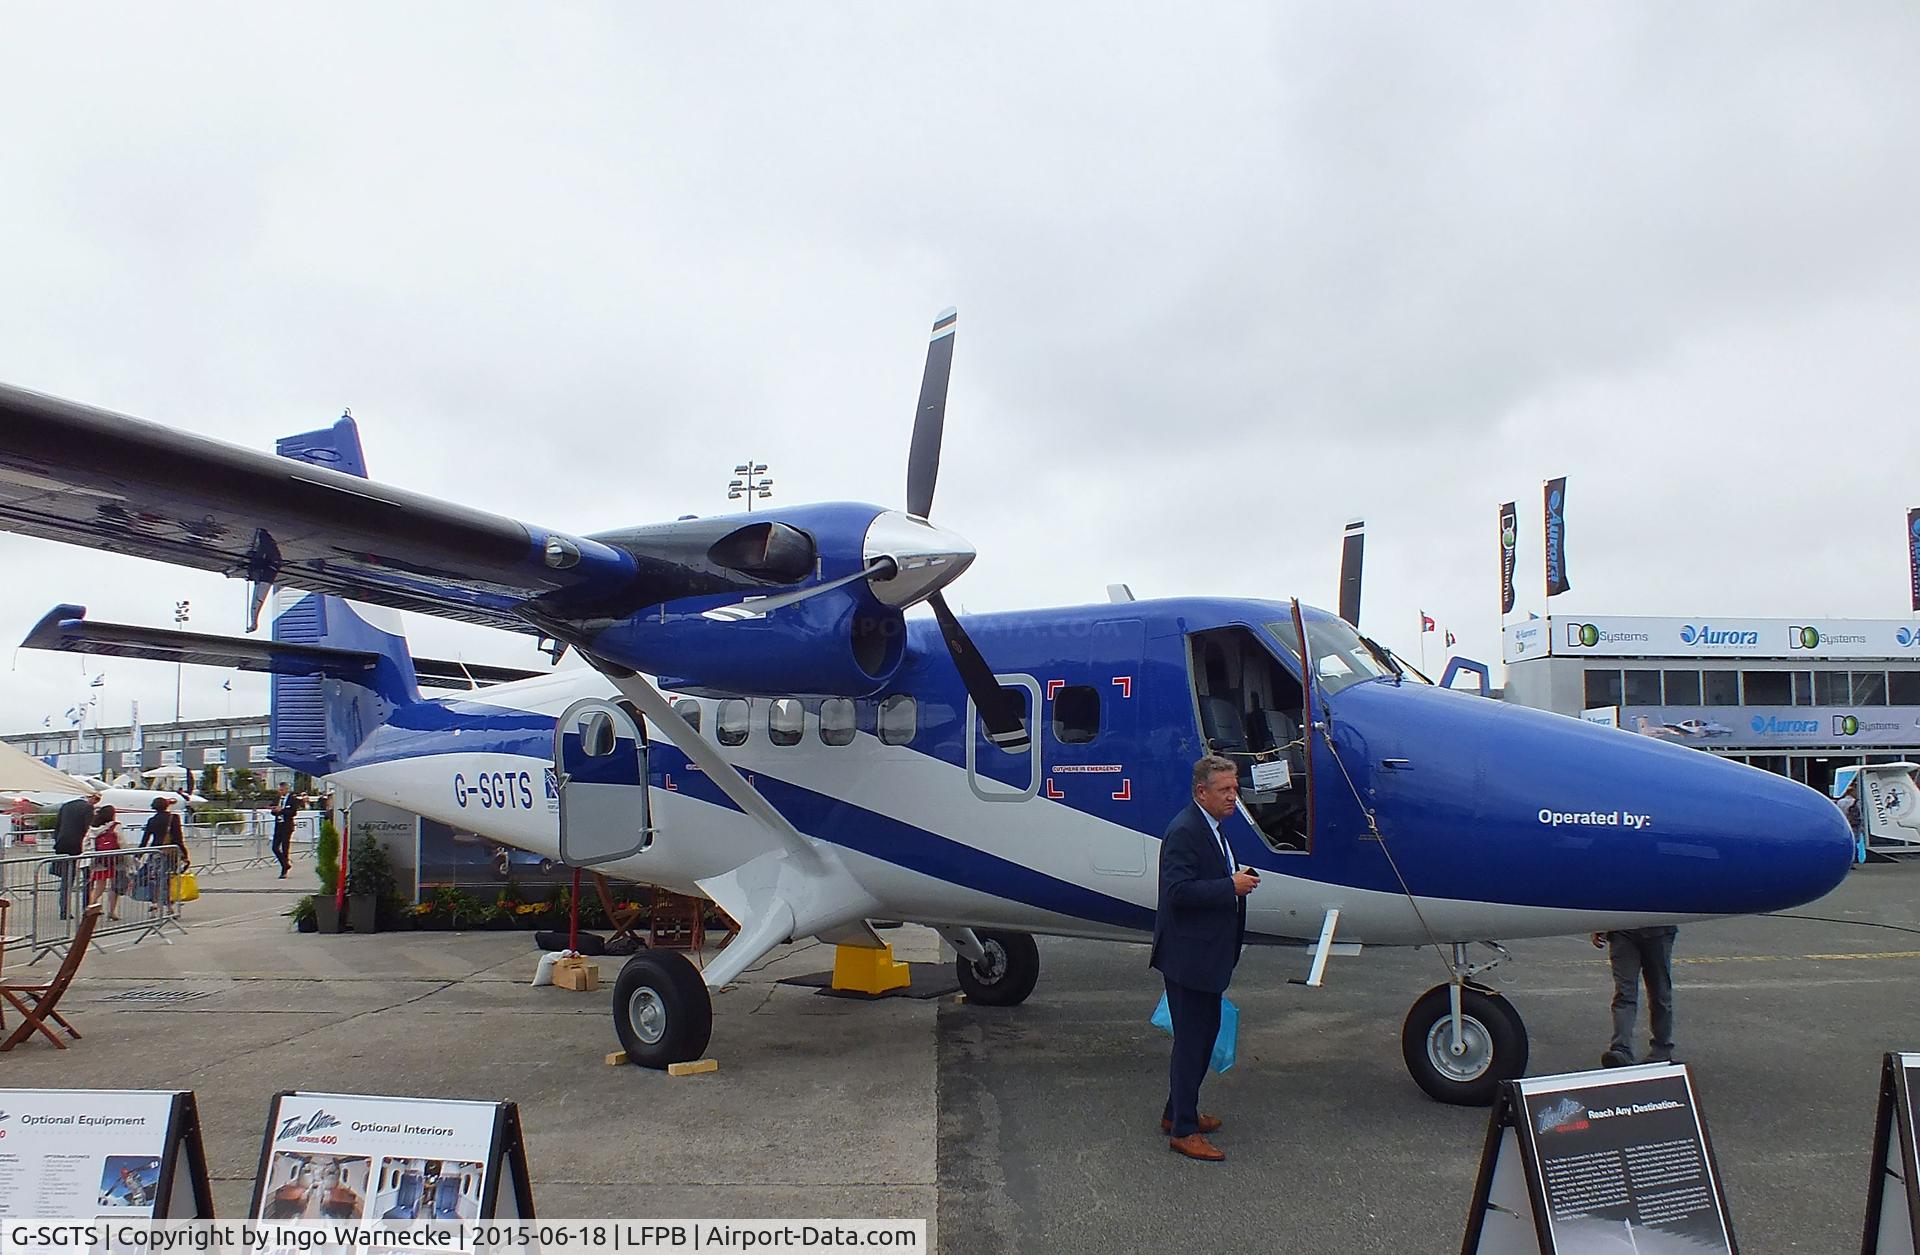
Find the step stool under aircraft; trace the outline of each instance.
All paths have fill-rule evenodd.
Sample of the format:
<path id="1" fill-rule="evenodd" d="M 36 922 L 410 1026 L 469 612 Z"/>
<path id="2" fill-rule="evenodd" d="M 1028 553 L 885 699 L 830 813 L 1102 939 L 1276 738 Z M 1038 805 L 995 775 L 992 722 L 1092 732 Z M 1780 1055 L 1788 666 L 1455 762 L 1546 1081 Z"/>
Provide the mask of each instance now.
<path id="1" fill-rule="evenodd" d="M 350 422 L 259 453 L 22 390 L 0 387 L 0 528 L 210 570 L 251 581 L 256 617 L 272 584 L 283 589 L 270 643 L 95 623 L 65 606 L 36 626 L 30 644 L 274 671 L 273 760 L 507 844 L 718 902 L 742 931 L 702 972 L 676 953 L 636 954 L 614 982 L 614 1026 L 631 1059 L 655 1067 L 701 1055 L 712 1027 L 709 995 L 781 943 L 807 937 L 879 948 L 871 919 L 926 922 L 957 951 L 960 982 L 975 1003 L 1023 1001 L 1039 972 L 1033 933 L 1143 941 L 1153 922 L 1159 833 L 1189 797 L 1189 764 L 1211 749 L 1242 764 L 1242 809 L 1226 826 L 1237 858 L 1263 874 L 1247 905 L 1251 941 L 1309 947 L 1316 985 L 1329 955 L 1368 945 L 1432 945 L 1449 977 L 1416 1000 L 1402 1028 L 1404 1058 L 1423 1090 L 1444 1101 L 1481 1102 L 1526 1066 L 1527 1036 L 1514 1008 L 1475 978 L 1505 954 L 1494 941 L 1781 909 L 1819 897 L 1845 877 L 1853 843 L 1836 807 L 1803 785 L 1691 750 L 1421 684 L 1341 618 L 1286 602 L 1193 598 L 956 617 L 941 596 L 975 551 L 930 521 L 953 343 L 951 311 L 935 323 L 913 434 L 904 511 L 838 502 L 647 525 L 587 537 L 536 526 L 368 481 Z M 541 636 L 592 664 L 426 701 L 394 610 L 412 610 Z"/>

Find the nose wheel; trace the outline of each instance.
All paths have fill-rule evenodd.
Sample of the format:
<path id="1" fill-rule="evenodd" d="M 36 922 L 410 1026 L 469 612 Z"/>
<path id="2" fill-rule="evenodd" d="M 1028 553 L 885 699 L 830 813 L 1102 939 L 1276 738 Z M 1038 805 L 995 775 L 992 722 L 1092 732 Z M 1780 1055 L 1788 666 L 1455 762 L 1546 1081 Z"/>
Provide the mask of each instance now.
<path id="1" fill-rule="evenodd" d="M 1014 1006 L 1025 1000 L 1035 987 L 1039 971 L 1038 947 L 1030 934 L 983 930 L 973 930 L 984 956 L 978 962 L 962 955 L 957 961 L 956 975 L 968 1002 L 993 1006 Z"/>
<path id="2" fill-rule="evenodd" d="M 1402 1027 L 1403 1056 L 1409 1073 L 1424 1092 L 1437 1101 L 1456 1105 L 1485 1106 L 1493 1101 L 1500 1082 L 1524 1075 L 1529 1053 L 1527 1033 L 1519 1014 L 1505 998 L 1489 989 L 1462 983 L 1437 985 L 1416 1000 Z M 1461 1002 L 1457 1031 L 1452 1001 L 1457 988 Z"/>

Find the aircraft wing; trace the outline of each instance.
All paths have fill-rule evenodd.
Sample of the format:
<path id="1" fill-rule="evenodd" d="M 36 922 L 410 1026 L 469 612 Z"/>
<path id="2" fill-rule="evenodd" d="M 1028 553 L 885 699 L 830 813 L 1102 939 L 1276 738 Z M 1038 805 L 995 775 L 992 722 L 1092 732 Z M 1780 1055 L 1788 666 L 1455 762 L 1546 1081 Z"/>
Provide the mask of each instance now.
<path id="1" fill-rule="evenodd" d="M 242 670 L 293 675 L 324 675 L 366 683 L 383 656 L 375 652 L 284 642 L 264 638 L 232 637 L 89 620 L 84 607 L 61 604 L 43 616 L 22 642 L 23 647 L 68 652 L 236 668 Z M 457 661 L 413 657 L 416 678 L 423 687 L 469 689 L 533 677 L 547 672 Z"/>
<path id="2" fill-rule="evenodd" d="M 69 543 L 517 631 L 538 631 L 533 622 L 619 616 L 673 598 L 790 585 L 814 572 L 812 540 L 784 524 L 695 519 L 627 530 L 600 540 L 559 532 L 299 461 L 243 448 L 22 389 L 0 385 L 0 528 Z"/>

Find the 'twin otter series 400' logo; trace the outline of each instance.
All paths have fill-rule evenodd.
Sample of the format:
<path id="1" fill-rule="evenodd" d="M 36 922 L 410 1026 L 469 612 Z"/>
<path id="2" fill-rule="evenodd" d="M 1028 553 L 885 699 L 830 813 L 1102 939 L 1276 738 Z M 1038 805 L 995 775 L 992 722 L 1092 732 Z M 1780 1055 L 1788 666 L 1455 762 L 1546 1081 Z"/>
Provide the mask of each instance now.
<path id="1" fill-rule="evenodd" d="M 1759 644 L 1759 632 L 1751 630 L 1714 628 L 1709 625 L 1695 625 L 1687 624 L 1680 629 L 1679 638 L 1682 643 L 1689 646 L 1699 645 L 1710 646 L 1755 646 Z"/>
<path id="2" fill-rule="evenodd" d="M 1544 1109 L 1537 1113 L 1537 1134 L 1544 1134 L 1552 1132 L 1577 1132 L 1591 1127 L 1586 1106 L 1569 1095 L 1553 1106 Z"/>
<path id="3" fill-rule="evenodd" d="M 1591 623 L 1567 623 L 1566 628 L 1566 645 L 1568 649 L 1593 648 L 1603 644 L 1649 643 L 1650 637 L 1644 632 L 1627 632 L 1604 630 L 1598 625 Z"/>
<path id="4" fill-rule="evenodd" d="M 341 1122 L 322 1109 L 306 1117 L 295 1117 L 284 1120 L 275 1137 L 276 1142 L 286 1141 L 290 1138 L 299 1143 L 333 1144 L 338 1140 L 333 1134 L 322 1135 L 323 1131 L 339 1127 Z"/>

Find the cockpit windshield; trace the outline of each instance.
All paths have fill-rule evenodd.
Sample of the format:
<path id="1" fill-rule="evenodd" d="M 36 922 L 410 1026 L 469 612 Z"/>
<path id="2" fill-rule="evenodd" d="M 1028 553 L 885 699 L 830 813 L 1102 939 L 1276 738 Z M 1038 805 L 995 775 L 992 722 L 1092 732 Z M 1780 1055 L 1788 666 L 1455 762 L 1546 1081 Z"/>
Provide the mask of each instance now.
<path id="1" fill-rule="evenodd" d="M 1312 647 L 1314 683 L 1327 693 L 1334 693 L 1361 681 L 1389 675 L 1390 669 L 1382 663 L 1354 629 L 1341 619 L 1316 619 L 1308 625 L 1307 634 Z M 1292 621 L 1266 622 L 1265 628 L 1297 661 L 1300 656 L 1298 637 Z"/>

